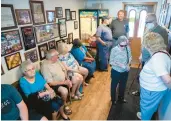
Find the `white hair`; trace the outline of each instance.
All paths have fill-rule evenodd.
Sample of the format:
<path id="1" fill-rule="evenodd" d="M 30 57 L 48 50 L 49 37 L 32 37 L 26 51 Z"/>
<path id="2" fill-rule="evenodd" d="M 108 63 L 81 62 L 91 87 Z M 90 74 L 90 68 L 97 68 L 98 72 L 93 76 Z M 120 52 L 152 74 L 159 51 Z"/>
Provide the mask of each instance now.
<path id="1" fill-rule="evenodd" d="M 59 54 L 64 54 L 65 53 L 65 49 L 67 46 L 67 44 L 65 43 L 59 43 L 58 46 L 58 50 Z"/>
<path id="2" fill-rule="evenodd" d="M 29 65 L 33 65 L 33 63 L 29 60 L 27 60 L 23 62 L 22 63 L 20 66 L 21 71 L 24 75 L 26 71 L 26 70 Z"/>
<path id="3" fill-rule="evenodd" d="M 55 52 L 58 53 L 55 49 L 49 49 L 51 50 L 47 51 L 46 58 L 48 60 L 50 60 L 52 57 L 52 55 L 53 57 Z"/>
<path id="4" fill-rule="evenodd" d="M 127 43 L 128 39 L 127 37 L 123 35 L 124 36 L 120 36 L 118 39 L 116 43 L 117 45 L 121 43 L 122 42 L 126 41 Z"/>

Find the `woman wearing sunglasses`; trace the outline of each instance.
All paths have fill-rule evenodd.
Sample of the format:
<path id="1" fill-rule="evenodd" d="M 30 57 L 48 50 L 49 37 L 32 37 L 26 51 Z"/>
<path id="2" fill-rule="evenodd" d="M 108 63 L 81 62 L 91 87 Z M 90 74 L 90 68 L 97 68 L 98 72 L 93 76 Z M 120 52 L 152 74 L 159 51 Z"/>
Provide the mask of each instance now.
<path id="1" fill-rule="evenodd" d="M 129 42 L 126 36 L 120 36 L 118 39 L 117 44 L 118 45 L 113 48 L 112 48 L 110 56 L 110 65 L 112 66 L 111 73 L 111 80 L 112 78 L 111 85 L 111 96 L 112 104 L 114 104 L 114 105 L 118 102 L 122 103 L 126 103 L 126 100 L 124 98 L 124 94 L 128 77 L 128 75 L 130 68 L 130 64 L 132 59 L 131 52 L 129 45 Z M 119 82 L 119 92 L 118 99 L 116 102 L 116 88 L 118 84 Z"/>

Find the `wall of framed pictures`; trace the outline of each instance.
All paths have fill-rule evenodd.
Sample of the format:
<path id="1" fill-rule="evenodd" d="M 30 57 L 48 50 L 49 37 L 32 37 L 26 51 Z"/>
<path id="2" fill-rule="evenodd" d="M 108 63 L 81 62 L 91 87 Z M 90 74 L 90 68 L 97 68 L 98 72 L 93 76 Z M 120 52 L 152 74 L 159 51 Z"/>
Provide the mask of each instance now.
<path id="1" fill-rule="evenodd" d="M 1 32 L 1 81 L 2 84 L 9 84 L 13 83 L 19 79 L 22 75 L 19 69 L 20 64 L 24 61 L 28 59 L 35 63 L 37 69 L 41 68 L 40 67 L 40 61 L 43 61 L 46 51 L 52 48 L 57 49 L 59 41 L 60 43 L 63 40 L 68 40 L 68 33 L 71 37 L 71 32 L 74 39 L 79 37 L 79 29 L 77 29 L 79 24 L 78 21 L 78 10 L 84 8 L 84 4 L 83 1 L 71 0 L 73 1 L 67 1 L 67 5 L 65 0 L 51 0 L 51 2 L 44 0 L 40 0 L 35 2 L 31 0 L 22 0 L 19 5 L 17 0 L 2 0 L 1 3 L 4 4 L 1 8 L 2 17 L 3 16 Z M 59 30 L 58 19 L 66 18 L 65 9 L 67 10 L 67 16 L 70 18 L 66 22 L 66 36 L 60 37 Z M 73 13 L 68 13 L 68 9 L 72 12 Z M 76 29 L 74 23 L 77 22 Z"/>

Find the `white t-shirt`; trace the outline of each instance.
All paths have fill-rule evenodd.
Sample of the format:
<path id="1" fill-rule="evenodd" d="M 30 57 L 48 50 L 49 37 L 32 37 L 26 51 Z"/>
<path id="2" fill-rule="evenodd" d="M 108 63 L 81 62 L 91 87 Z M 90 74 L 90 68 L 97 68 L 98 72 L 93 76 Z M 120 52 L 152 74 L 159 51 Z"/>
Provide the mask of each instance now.
<path id="1" fill-rule="evenodd" d="M 161 80 L 161 76 L 165 75 L 170 74 L 171 68 L 171 60 L 169 56 L 167 54 L 159 52 L 152 56 L 152 57 L 144 66 L 140 74 L 140 86 L 150 91 L 163 91 L 167 89 L 167 88 L 162 79 Z"/>

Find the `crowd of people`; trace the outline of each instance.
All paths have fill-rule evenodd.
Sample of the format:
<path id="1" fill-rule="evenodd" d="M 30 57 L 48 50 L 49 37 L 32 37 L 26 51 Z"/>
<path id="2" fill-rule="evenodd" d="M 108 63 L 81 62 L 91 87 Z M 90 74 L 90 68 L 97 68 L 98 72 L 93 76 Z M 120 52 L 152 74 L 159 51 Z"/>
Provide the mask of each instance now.
<path id="1" fill-rule="evenodd" d="M 10 85 L 2 84 L 1 93 L 1 110 L 2 120 L 15 120 L 19 119 L 24 120 L 56 120 L 59 113 L 63 120 L 70 120 L 68 115 L 72 114 L 72 109 L 68 106 L 67 101 L 70 100 L 74 101 L 82 100 L 84 95 L 83 88 L 89 85 L 89 80 L 93 77 L 96 70 L 96 64 L 98 60 L 98 69 L 101 71 L 108 71 L 109 64 L 111 67 L 111 97 L 112 105 L 117 105 L 117 103 L 126 103 L 127 101 L 124 97 L 131 62 L 132 58 L 129 37 L 128 38 L 129 27 L 128 22 L 125 18 L 124 11 L 121 9 L 118 13 L 118 18 L 109 23 L 109 17 L 102 17 L 102 24 L 97 29 L 95 36 L 88 36 L 88 40 L 95 39 L 96 41 L 97 49 L 96 60 L 90 53 L 86 47 L 82 43 L 81 39 L 74 39 L 71 51 L 64 42 L 60 44 L 58 50 L 52 49 L 47 52 L 46 59 L 42 63 L 39 71 L 36 70 L 34 64 L 28 60 L 24 61 L 21 65 L 21 71 L 23 74 L 19 81 L 19 89 L 20 95 L 15 88 Z M 156 112 L 163 97 L 171 87 L 171 57 L 168 52 L 168 36 L 166 30 L 157 24 L 157 20 L 155 14 L 148 14 L 146 18 L 146 25 L 142 45 L 142 51 L 141 58 L 142 70 L 139 77 L 140 89 L 140 111 L 142 111 L 137 113 L 142 120 L 150 120 L 154 112 Z M 118 96 L 116 98 L 116 91 L 118 87 Z M 135 94 L 139 93 L 138 91 L 132 93 Z"/>

